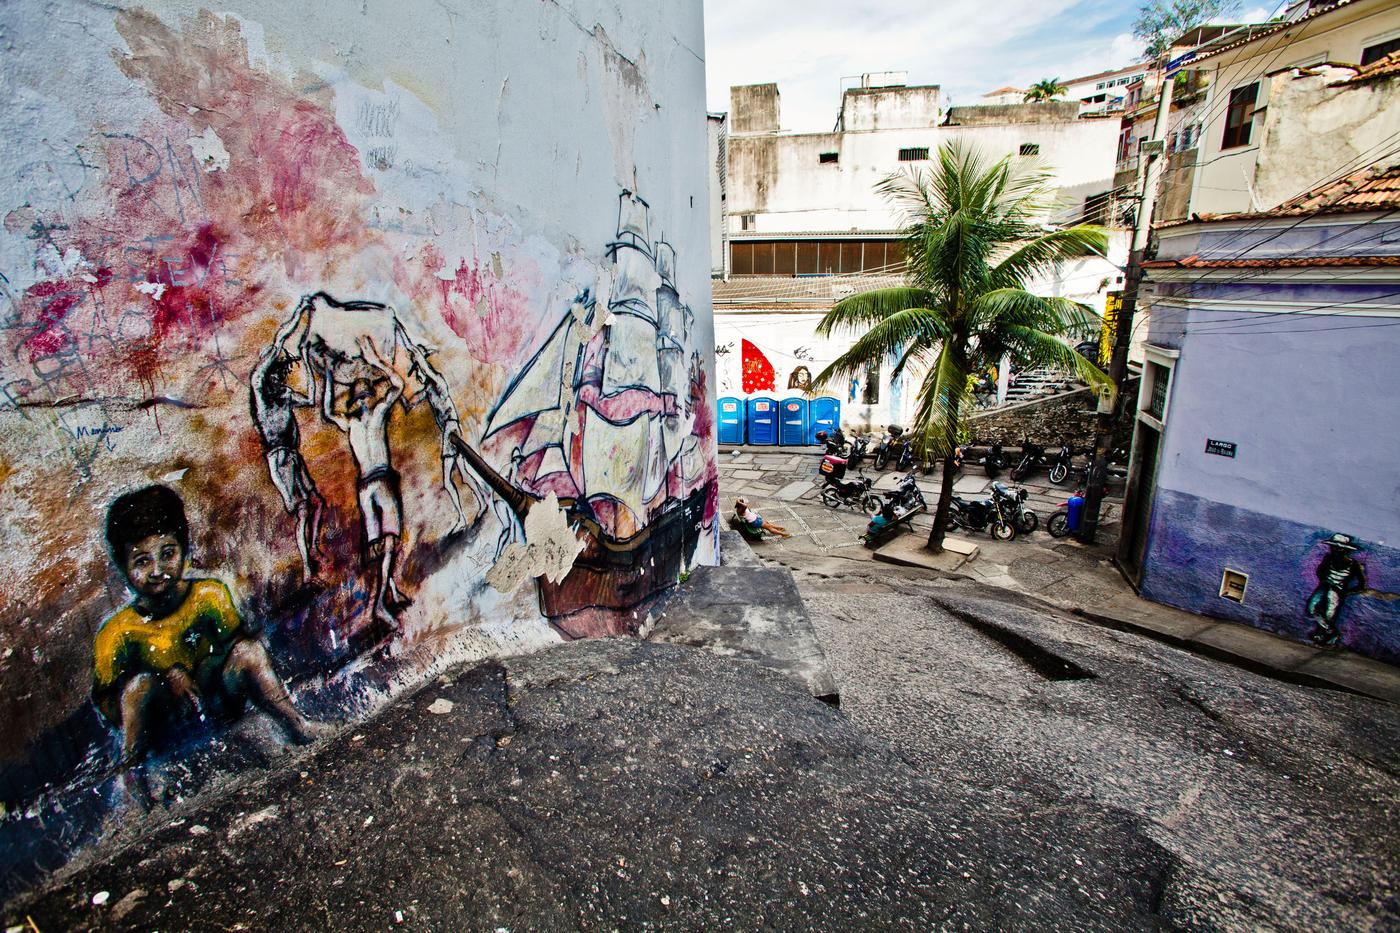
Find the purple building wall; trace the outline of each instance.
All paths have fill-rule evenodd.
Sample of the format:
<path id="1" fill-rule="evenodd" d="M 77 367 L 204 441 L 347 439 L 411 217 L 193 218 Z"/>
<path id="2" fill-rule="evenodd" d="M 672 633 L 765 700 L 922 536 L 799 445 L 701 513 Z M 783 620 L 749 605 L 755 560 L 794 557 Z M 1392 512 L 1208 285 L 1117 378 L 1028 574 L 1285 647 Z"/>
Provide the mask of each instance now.
<path id="1" fill-rule="evenodd" d="M 1340 546 L 1328 568 L 1342 592 L 1336 617 L 1341 644 L 1379 659 L 1400 664 L 1400 324 L 1400 275 L 1392 268 L 1288 269 L 1207 274 L 1200 270 L 1159 275 L 1151 341 L 1180 350 L 1172 379 L 1141 586 L 1144 597 L 1305 641 L 1320 630 L 1307 605 L 1319 586 L 1318 565 L 1333 550 L 1324 543 L 1335 534 L 1347 535 L 1355 549 Z M 1360 219 L 1319 229 L 1291 228 L 1292 219 L 1264 224 L 1244 235 L 1194 232 L 1164 238 L 1160 258 L 1250 255 L 1352 254 L 1389 239 L 1380 225 Z M 1249 575 L 1242 604 L 1219 595 L 1226 568 Z M 1234 445 L 1232 458 L 1206 452 L 1210 439 Z"/>

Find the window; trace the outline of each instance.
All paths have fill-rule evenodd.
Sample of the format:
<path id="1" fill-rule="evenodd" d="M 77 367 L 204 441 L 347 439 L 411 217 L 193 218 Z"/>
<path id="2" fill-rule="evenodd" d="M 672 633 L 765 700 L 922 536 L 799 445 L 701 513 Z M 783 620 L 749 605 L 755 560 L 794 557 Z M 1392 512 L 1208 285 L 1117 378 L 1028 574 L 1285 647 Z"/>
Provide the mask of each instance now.
<path id="1" fill-rule="evenodd" d="M 1365 48 L 1362 53 L 1360 64 L 1363 66 L 1372 64 L 1392 53 L 1400 50 L 1400 36 L 1385 42 Z"/>
<path id="2" fill-rule="evenodd" d="M 902 262 L 902 246 L 898 241 L 871 239 L 817 240 L 746 240 L 731 241 L 731 274 L 736 276 L 757 275 L 804 276 L 879 272 Z"/>
<path id="3" fill-rule="evenodd" d="M 1149 362 L 1148 367 L 1150 378 L 1150 392 L 1148 404 L 1144 411 L 1159 421 L 1163 421 L 1171 373 L 1169 368 L 1154 362 Z"/>
<path id="4" fill-rule="evenodd" d="M 1096 86 L 1095 90 L 1103 90 L 1107 87 L 1105 82 L 1099 82 Z"/>
<path id="5" fill-rule="evenodd" d="M 1231 91 L 1226 116 L 1226 123 L 1221 144 L 1222 150 L 1249 145 L 1251 136 L 1254 108 L 1259 88 L 1258 81 Z"/>
<path id="6" fill-rule="evenodd" d="M 1035 156 L 1040 154 L 1040 148 L 1038 144 L 1030 143 L 1025 143 L 1020 145 L 1019 150 L 1019 154 L 1024 157 L 1029 156 Z"/>
<path id="7" fill-rule="evenodd" d="M 740 214 L 741 230 L 746 231 L 756 228 L 756 216 L 753 214 Z"/>
<path id="8" fill-rule="evenodd" d="M 866 368 L 864 383 L 862 387 L 862 405 L 879 405 L 879 392 L 881 376 L 879 363 L 872 363 Z"/>
<path id="9" fill-rule="evenodd" d="M 839 153 L 835 152 L 823 152 L 819 154 L 819 164 L 834 164 L 839 162 Z"/>
<path id="10" fill-rule="evenodd" d="M 1219 596 L 1243 604 L 1248 581 L 1248 575 L 1235 570 L 1225 569 L 1222 576 L 1222 581 Z"/>
<path id="11" fill-rule="evenodd" d="M 898 153 L 898 160 L 902 162 L 917 161 L 923 161 L 929 159 L 929 149 L 926 147 L 917 147 L 913 148 L 901 148 Z"/>

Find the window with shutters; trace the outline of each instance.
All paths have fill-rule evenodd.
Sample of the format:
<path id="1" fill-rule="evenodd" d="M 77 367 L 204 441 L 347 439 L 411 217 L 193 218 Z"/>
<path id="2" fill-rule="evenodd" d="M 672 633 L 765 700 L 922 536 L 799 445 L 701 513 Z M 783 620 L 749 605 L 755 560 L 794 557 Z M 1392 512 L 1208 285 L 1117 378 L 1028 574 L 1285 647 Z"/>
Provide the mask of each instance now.
<path id="1" fill-rule="evenodd" d="M 898 152 L 898 160 L 902 162 L 929 160 L 929 148 L 925 147 L 915 147 L 913 148 L 901 148 Z"/>

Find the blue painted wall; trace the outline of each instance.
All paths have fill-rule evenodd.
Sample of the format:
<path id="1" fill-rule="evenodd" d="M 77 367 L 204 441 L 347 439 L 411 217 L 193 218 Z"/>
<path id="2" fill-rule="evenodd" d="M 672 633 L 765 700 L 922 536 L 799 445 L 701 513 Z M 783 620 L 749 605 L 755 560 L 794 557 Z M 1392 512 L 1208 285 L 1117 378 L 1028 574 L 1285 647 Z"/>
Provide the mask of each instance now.
<path id="1" fill-rule="evenodd" d="M 1351 534 L 1348 527 L 1319 528 L 1159 488 L 1151 527 L 1152 551 L 1140 592 L 1148 598 L 1189 611 L 1249 624 L 1300 641 L 1308 640 L 1316 628 L 1304 609 L 1317 584 L 1316 567 L 1329 550 L 1324 541 L 1335 532 Z M 1355 556 L 1365 569 L 1367 590 L 1348 596 L 1337 619 L 1343 646 L 1391 663 L 1400 663 L 1400 551 L 1361 539 Z M 1222 572 L 1226 567 L 1250 575 L 1243 604 L 1219 596 Z"/>

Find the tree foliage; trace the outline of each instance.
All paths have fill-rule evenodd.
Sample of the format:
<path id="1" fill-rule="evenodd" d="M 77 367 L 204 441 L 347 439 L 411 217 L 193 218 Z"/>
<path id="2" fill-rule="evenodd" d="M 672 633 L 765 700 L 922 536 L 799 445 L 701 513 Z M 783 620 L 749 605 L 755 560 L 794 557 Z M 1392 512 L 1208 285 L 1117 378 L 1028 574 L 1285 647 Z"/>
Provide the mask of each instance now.
<path id="1" fill-rule="evenodd" d="M 1043 102 L 1052 100 L 1056 97 L 1066 93 L 1067 89 L 1057 77 L 1042 80 L 1031 86 L 1024 95 L 1024 100 L 1028 102 Z"/>
<path id="2" fill-rule="evenodd" d="M 1085 305 L 1066 298 L 1038 296 L 1025 287 L 1034 276 L 1053 273 L 1060 262 L 1106 252 L 1106 230 L 1089 224 L 1054 230 L 1040 223 L 1053 202 L 1050 176 L 1040 167 L 1007 157 L 995 162 L 957 142 L 941 146 L 930 170 L 915 169 L 888 177 L 876 189 L 905 213 L 901 230 L 907 264 L 905 285 L 855 294 L 836 303 L 816 328 L 823 337 L 842 332 L 857 335 L 853 344 L 816 377 L 816 385 L 841 383 L 893 358 L 892 380 L 911 367 L 922 377 L 912 432 L 925 458 L 945 457 L 955 445 L 971 398 L 969 377 L 998 364 L 1006 353 L 1033 365 L 1055 364 L 1094 384 L 1107 383 L 1107 377 L 1066 343 L 1097 332 L 1100 319 Z M 941 549 L 954 478 L 946 463 L 930 547 Z"/>
<path id="3" fill-rule="evenodd" d="M 1186 31 L 1236 13 L 1240 6 L 1239 0 L 1152 0 L 1140 6 L 1133 34 L 1144 43 L 1144 60 L 1157 60 L 1169 50 L 1170 43 Z"/>

